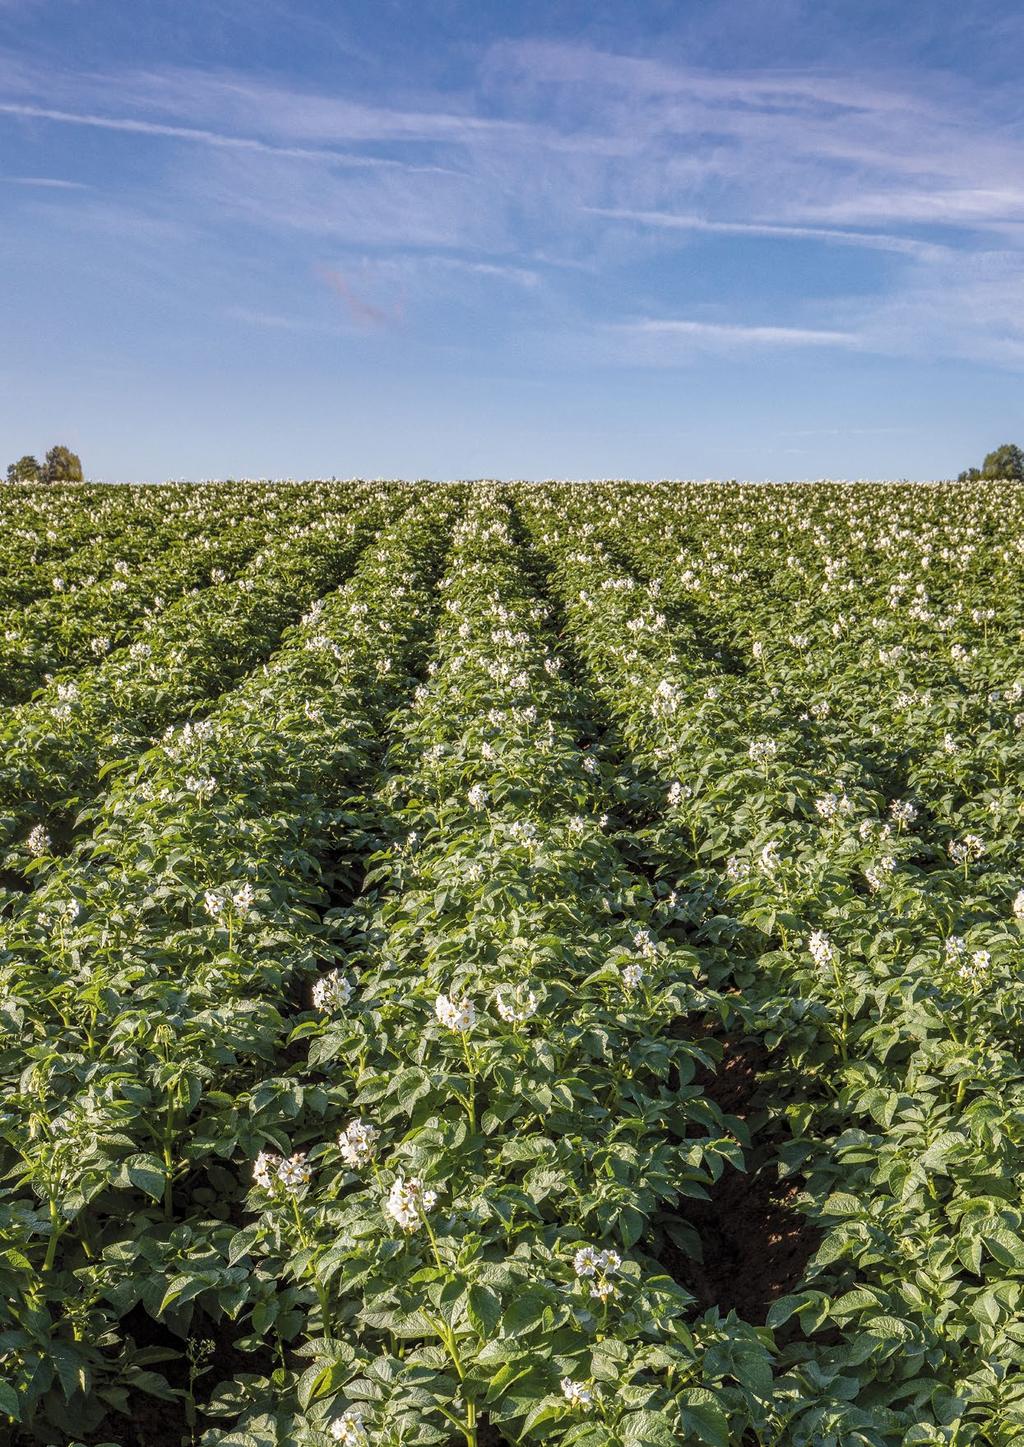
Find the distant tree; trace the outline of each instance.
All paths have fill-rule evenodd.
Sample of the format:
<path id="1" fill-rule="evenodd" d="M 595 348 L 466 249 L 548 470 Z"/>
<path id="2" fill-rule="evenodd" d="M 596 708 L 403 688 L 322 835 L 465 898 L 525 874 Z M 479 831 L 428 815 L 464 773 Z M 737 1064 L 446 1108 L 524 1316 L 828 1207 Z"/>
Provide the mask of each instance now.
<path id="1" fill-rule="evenodd" d="M 31 455 L 24 455 L 17 461 L 10 464 L 7 469 L 7 482 L 12 483 L 18 483 L 35 482 L 39 480 L 41 471 L 40 466 L 36 458 Z"/>
<path id="2" fill-rule="evenodd" d="M 80 482 L 85 479 L 80 458 L 64 446 L 56 445 L 47 451 L 41 474 L 41 480 L 46 483 L 67 482 Z"/>
<path id="3" fill-rule="evenodd" d="M 1024 451 L 1017 444 L 1004 444 L 991 452 L 985 457 L 982 467 L 982 478 L 988 480 L 1011 480 L 1024 483 Z"/>
<path id="4" fill-rule="evenodd" d="M 1024 450 L 1015 444 L 1004 444 L 986 455 L 981 468 L 973 467 L 967 468 L 958 474 L 957 481 L 961 483 L 995 480 L 1008 480 L 1024 482 Z"/>

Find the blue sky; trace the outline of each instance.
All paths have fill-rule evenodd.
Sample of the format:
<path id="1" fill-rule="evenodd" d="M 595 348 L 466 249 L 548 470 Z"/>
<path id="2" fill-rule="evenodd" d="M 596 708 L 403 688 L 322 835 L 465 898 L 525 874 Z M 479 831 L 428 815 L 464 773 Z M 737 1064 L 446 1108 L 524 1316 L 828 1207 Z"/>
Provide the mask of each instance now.
<path id="1" fill-rule="evenodd" d="M 1024 9 L 1014 0 L 674 0 L 418 0 L 201 0 L 0 0 L 0 461 L 66 440 L 95 477 L 243 476 L 946 477 L 1004 440 L 1024 440 Z"/>

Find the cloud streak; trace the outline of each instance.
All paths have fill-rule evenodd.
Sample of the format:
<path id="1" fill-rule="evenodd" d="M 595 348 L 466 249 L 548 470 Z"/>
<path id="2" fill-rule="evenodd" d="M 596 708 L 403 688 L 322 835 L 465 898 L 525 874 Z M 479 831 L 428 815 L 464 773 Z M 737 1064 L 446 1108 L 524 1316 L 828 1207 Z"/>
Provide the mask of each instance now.
<path id="1" fill-rule="evenodd" d="M 845 331 L 755 324 L 705 322 L 696 320 L 669 318 L 650 318 L 615 324 L 616 330 L 640 337 L 665 337 L 728 346 L 856 346 L 862 340 L 857 334 Z"/>
<path id="2" fill-rule="evenodd" d="M 937 257 L 946 253 L 947 248 L 937 244 L 908 237 L 835 228 L 764 222 L 737 222 L 654 211 L 636 211 L 612 208 L 587 207 L 589 214 L 649 227 L 710 234 L 760 237 L 772 239 L 814 240 L 839 245 L 845 245 L 892 252 L 921 257 Z"/>
<path id="3" fill-rule="evenodd" d="M 248 136 L 217 132 L 190 126 L 162 123 L 131 117 L 110 117 L 90 112 L 74 112 L 20 102 L 0 102 L 0 113 L 28 119 L 37 119 L 70 125 L 90 127 L 111 131 L 179 140 L 220 149 L 236 150 L 302 160 L 325 161 L 346 166 L 385 169 L 436 171 L 442 168 L 431 166 L 412 166 L 398 159 L 364 155 L 330 149 L 272 143 Z"/>
<path id="4" fill-rule="evenodd" d="M 59 190 L 80 191 L 92 189 L 88 184 L 80 181 L 50 177 L 26 176 L 9 176 L 4 178 L 8 183 L 18 185 L 36 188 Z"/>

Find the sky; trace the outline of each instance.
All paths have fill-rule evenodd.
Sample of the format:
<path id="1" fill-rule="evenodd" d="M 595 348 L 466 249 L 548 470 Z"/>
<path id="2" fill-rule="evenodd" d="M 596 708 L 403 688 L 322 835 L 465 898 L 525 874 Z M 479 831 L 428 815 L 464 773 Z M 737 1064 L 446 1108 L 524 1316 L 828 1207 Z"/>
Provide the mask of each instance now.
<path id="1" fill-rule="evenodd" d="M 948 478 L 1003 441 L 1024 441 L 1024 10 L 1016 0 L 448 0 L 0 0 L 0 463 L 61 441 L 81 453 L 87 476 L 115 480 L 234 476 Z"/>

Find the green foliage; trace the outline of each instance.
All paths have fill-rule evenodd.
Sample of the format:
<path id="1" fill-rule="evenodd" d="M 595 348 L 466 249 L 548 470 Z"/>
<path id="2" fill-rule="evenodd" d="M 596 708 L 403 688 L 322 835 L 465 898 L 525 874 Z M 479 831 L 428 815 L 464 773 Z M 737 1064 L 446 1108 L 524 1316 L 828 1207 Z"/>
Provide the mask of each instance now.
<path id="1" fill-rule="evenodd" d="M 1016 444 L 1004 444 L 986 455 L 982 468 L 982 477 L 986 479 L 1009 480 L 1016 482 L 1024 482 L 1024 451 Z"/>
<path id="2" fill-rule="evenodd" d="M 9 502 L 32 542 L 0 555 L 10 696 L 0 746 L 0 1410 L 13 1445 L 118 1440 L 148 1394 L 187 1442 L 205 1447 L 544 1442 L 556 1447 L 1021 1445 L 1024 1441 L 1024 1002 L 1019 779 L 1023 771 L 1024 497 L 1014 488 L 587 486 L 436 488 L 351 484 L 214 488 L 30 490 Z M 740 1277 L 776 1251 L 777 1217 L 742 1214 L 751 1247 L 726 1271 L 702 1225 L 748 1181 L 772 1185 L 805 1252 L 755 1293 Z"/>
<path id="3" fill-rule="evenodd" d="M 81 460 L 77 455 L 63 445 L 56 445 L 48 449 L 39 478 L 41 482 L 50 484 L 65 482 L 82 482 L 84 477 Z"/>
<path id="4" fill-rule="evenodd" d="M 1024 451 L 1017 444 L 1004 444 L 986 455 L 981 468 L 972 467 L 961 472 L 958 476 L 958 482 L 1001 481 L 1024 482 Z"/>
<path id="5" fill-rule="evenodd" d="M 31 455 L 26 455 L 8 465 L 7 472 L 7 482 L 12 483 L 28 483 L 40 481 L 41 476 L 41 470 L 37 459 Z"/>

